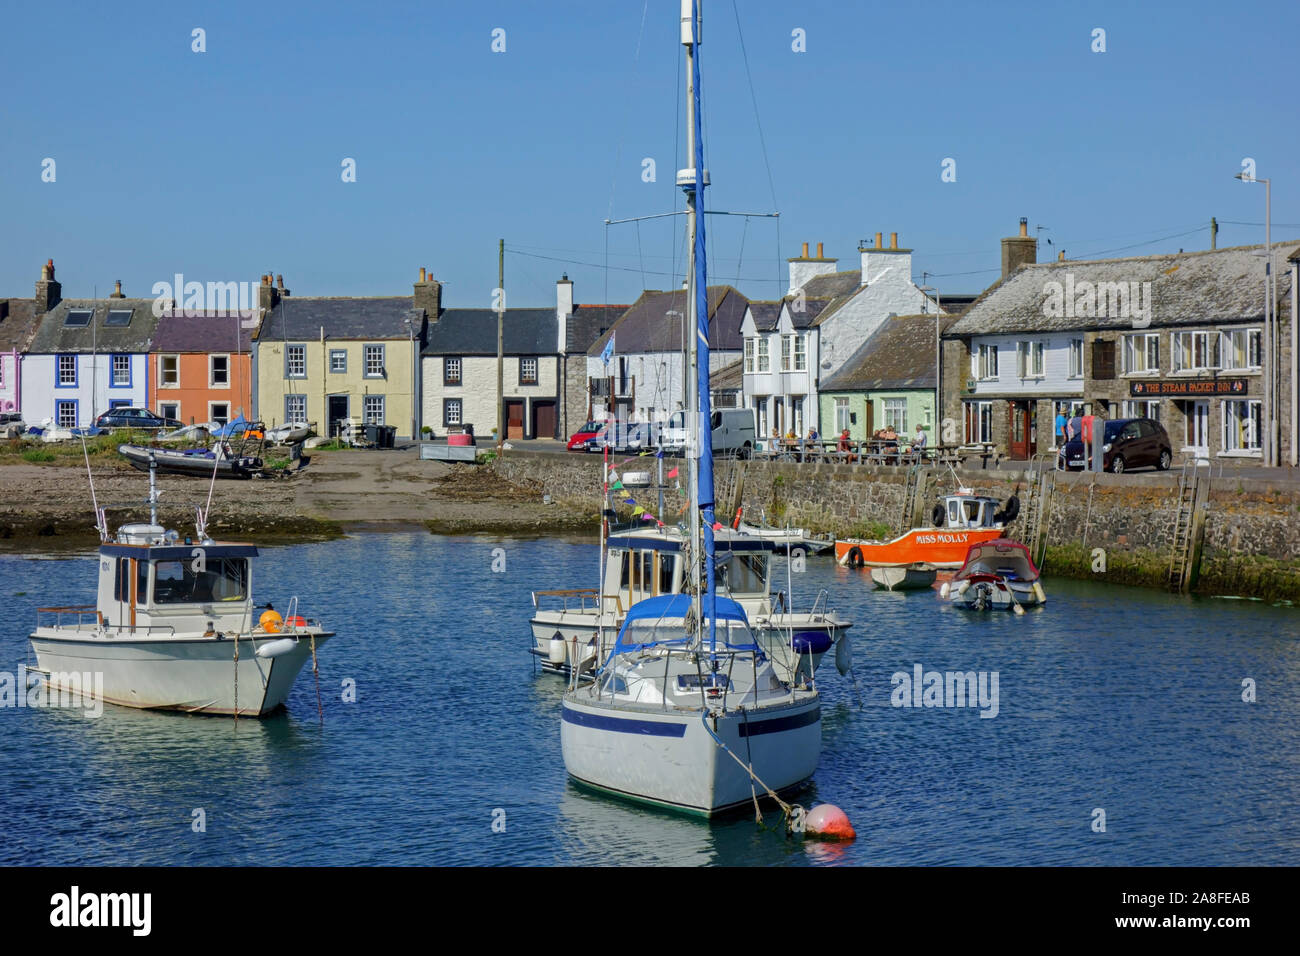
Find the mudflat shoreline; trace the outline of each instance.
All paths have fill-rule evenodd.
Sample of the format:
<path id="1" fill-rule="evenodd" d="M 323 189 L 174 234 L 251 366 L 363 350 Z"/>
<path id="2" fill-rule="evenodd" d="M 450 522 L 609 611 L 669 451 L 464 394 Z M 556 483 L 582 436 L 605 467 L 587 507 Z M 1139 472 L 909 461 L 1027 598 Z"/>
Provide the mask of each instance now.
<path id="1" fill-rule="evenodd" d="M 279 479 L 217 480 L 212 497 L 210 531 L 216 537 L 245 539 L 268 544 L 334 538 L 350 530 L 383 532 L 421 527 L 433 533 L 524 535 L 596 532 L 598 517 L 570 507 L 544 502 L 542 493 L 508 484 L 486 467 L 419 460 L 415 448 L 386 451 L 333 451 L 310 454 L 307 466 Z M 0 462 L 0 549 L 34 547 L 45 550 L 92 545 L 97 540 L 87 472 L 83 460 L 34 463 L 19 461 Z M 99 505 L 108 508 L 110 529 L 130 520 L 147 520 L 148 477 L 119 459 L 99 457 L 90 460 Z M 160 475 L 160 520 L 183 533 L 193 528 L 195 507 L 206 503 L 210 483 L 193 477 Z"/>

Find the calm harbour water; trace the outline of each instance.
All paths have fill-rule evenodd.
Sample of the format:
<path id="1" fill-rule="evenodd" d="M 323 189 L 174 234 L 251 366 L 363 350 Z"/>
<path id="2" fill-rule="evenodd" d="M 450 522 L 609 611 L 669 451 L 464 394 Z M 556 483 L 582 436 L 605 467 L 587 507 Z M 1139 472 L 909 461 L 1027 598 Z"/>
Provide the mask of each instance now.
<path id="1" fill-rule="evenodd" d="M 283 607 L 295 593 L 303 610 L 339 632 L 320 652 L 325 721 L 319 726 L 310 668 L 299 676 L 286 713 L 259 722 L 106 708 L 98 720 L 67 711 L 0 708 L 0 818 L 7 822 L 2 864 L 998 864 L 1296 864 L 1300 857 L 1300 610 L 1241 601 L 1182 598 L 1130 588 L 1048 579 L 1049 605 L 1024 615 L 966 613 L 942 605 L 934 592 L 907 595 L 873 592 L 865 575 L 814 557 L 794 579 L 797 604 L 806 608 L 819 588 L 828 588 L 832 607 L 851 616 L 857 691 L 828 664 L 822 675 L 824 752 L 814 782 L 799 802 L 834 802 L 847 811 L 860 837 L 845 847 L 788 839 L 777 828 L 759 829 L 750 814 L 711 824 L 630 806 L 578 790 L 566 780 L 559 745 L 560 678 L 534 673 L 529 646 L 530 589 L 594 585 L 596 545 L 564 541 L 439 537 L 415 533 L 361 535 L 339 541 L 263 550 L 255 571 L 255 598 Z M 3 553 L 0 569 L 0 671 L 34 663 L 27 640 L 37 605 L 93 603 L 93 560 L 86 555 L 41 559 Z M 920 663 L 927 669 L 999 672 L 999 714 L 986 720 L 975 710 L 891 707 L 891 675 Z M 1242 702 L 1242 679 L 1257 682 L 1258 702 Z M 340 700 L 343 680 L 356 680 L 357 703 Z M 191 831 L 193 809 L 206 811 L 206 833 Z M 1092 832 L 1094 807 L 1106 812 L 1106 833 Z M 506 573 L 491 573 L 495 547 L 504 551 Z M 495 809 L 504 809 L 505 832 L 492 831 Z"/>

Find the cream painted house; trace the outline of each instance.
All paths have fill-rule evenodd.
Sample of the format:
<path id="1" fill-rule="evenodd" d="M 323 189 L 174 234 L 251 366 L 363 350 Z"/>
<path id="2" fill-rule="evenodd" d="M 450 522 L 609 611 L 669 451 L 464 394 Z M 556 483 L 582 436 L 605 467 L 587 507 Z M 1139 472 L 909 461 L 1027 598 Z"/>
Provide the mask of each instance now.
<path id="1" fill-rule="evenodd" d="M 423 272 L 414 297 L 300 298 L 276 292 L 255 344 L 254 403 L 259 418 L 271 426 L 288 421 L 313 421 L 319 434 L 336 434 L 340 422 L 349 418 L 368 424 L 395 426 L 399 440 L 420 434 L 419 358 L 428 325 L 425 304 L 436 306 L 441 291 L 438 283 L 424 277 Z"/>

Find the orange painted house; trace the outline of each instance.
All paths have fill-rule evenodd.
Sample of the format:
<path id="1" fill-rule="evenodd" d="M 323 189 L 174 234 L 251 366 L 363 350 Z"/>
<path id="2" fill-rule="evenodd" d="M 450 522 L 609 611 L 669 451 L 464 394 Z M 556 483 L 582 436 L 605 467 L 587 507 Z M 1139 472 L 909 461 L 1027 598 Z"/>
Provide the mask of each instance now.
<path id="1" fill-rule="evenodd" d="M 154 413 L 190 424 L 209 422 L 224 424 L 242 414 L 253 419 L 251 343 L 261 319 L 241 317 L 237 314 L 195 313 L 175 311 L 161 316 L 148 356 L 148 391 Z"/>

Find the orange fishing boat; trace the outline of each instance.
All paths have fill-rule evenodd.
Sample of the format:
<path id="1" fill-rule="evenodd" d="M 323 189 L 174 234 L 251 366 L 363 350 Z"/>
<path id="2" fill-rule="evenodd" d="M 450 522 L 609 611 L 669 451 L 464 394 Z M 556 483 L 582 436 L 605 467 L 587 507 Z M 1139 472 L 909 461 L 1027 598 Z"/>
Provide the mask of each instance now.
<path id="1" fill-rule="evenodd" d="M 971 546 L 1002 537 L 1005 528 L 1019 513 L 1019 499 L 1012 495 L 1001 510 L 999 499 L 974 494 L 966 488 L 957 493 L 941 496 L 932 513 L 932 522 L 929 526 L 914 528 L 891 540 L 838 539 L 835 544 L 836 563 L 853 567 L 876 567 L 902 565 L 924 562 L 939 568 L 960 569 Z"/>

